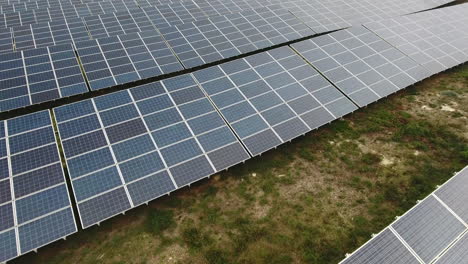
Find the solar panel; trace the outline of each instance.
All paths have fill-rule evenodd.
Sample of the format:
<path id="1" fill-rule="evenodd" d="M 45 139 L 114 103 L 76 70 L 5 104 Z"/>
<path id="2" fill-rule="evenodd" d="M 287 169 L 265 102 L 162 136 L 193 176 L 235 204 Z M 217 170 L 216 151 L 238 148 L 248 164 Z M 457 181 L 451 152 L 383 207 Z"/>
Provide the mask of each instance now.
<path id="1" fill-rule="evenodd" d="M 96 39 L 104 37 L 121 35 L 150 30 L 155 30 L 154 26 L 149 19 L 142 10 L 133 10 L 129 11 L 124 11 L 115 13 L 84 17 L 84 20 L 91 36 Z"/>
<path id="2" fill-rule="evenodd" d="M 389 226 L 341 262 L 342 264 L 363 263 L 464 263 L 466 256 L 468 225 L 465 220 L 466 206 L 462 206 L 464 200 L 466 204 L 465 190 L 468 173 L 468 167 L 466 167 L 437 190 L 415 206 Z"/>
<path id="3" fill-rule="evenodd" d="M 443 201 L 447 205 L 464 221 L 468 224 L 468 204 L 465 202 L 468 201 L 468 194 L 466 191 L 468 187 L 468 167 L 463 170 L 457 174 L 457 176 L 453 178 L 436 191 L 435 195 Z"/>
<path id="4" fill-rule="evenodd" d="M 0 102 L 0 110 L 5 111 L 9 110 L 73 95 L 87 92 L 88 90 L 82 75 L 73 49 L 70 44 L 65 44 L 43 48 L 33 49 L 21 52 L 7 53 L 0 55 L 0 93 L 2 96 Z"/>
<path id="5" fill-rule="evenodd" d="M 465 14 L 468 10 L 468 4 L 464 4 L 451 7 L 439 9 L 392 19 L 376 22 L 366 24 L 365 26 L 426 68 L 433 74 L 437 73 L 465 62 L 468 60 L 468 47 L 466 44 L 468 40 L 468 19 Z"/>
<path id="6" fill-rule="evenodd" d="M 326 2 L 321 1 L 301 0 L 295 0 L 293 1 L 289 1 L 283 2 L 283 6 L 285 6 L 288 10 L 302 21 L 313 30 L 317 33 L 322 33 L 340 29 L 346 28 L 351 26 L 351 24 L 341 17 L 335 13 L 333 9 L 328 7 Z"/>
<path id="7" fill-rule="evenodd" d="M 67 236 L 77 231 L 76 225 L 70 201 L 50 116 L 47 110 L 0 122 L 0 241 L 0 261 L 3 262 Z"/>
<path id="8" fill-rule="evenodd" d="M 391 230 L 387 228 L 367 243 L 360 248 L 352 255 L 344 260 L 341 264 L 349 264 L 353 263 L 366 264 L 420 264 L 419 260 L 414 256 L 396 236 Z"/>
<path id="9" fill-rule="evenodd" d="M 441 264 L 462 263 L 466 262 L 468 258 L 468 233 L 464 233 L 466 234 L 458 241 L 439 259 L 434 263 Z"/>
<path id="10" fill-rule="evenodd" d="M 315 67 L 345 94 L 361 107 L 378 100 L 427 77 L 429 73 L 414 61 L 365 28 L 359 26 L 310 39 L 291 45 L 295 50 Z"/>
<path id="11" fill-rule="evenodd" d="M 288 47 L 284 47 L 273 50 L 198 71 L 193 74 L 202 87 L 253 156 L 257 155 L 292 139 L 357 109 L 357 107 L 321 76 L 309 65 Z"/>
<path id="12" fill-rule="evenodd" d="M 182 67 L 160 35 L 155 31 L 146 31 L 128 35 L 124 35 L 79 42 L 75 43 L 76 48 L 91 88 L 93 90 L 97 90 L 113 86 L 119 84 L 127 83 L 149 77 L 153 77 L 165 73 L 174 72 L 182 69 Z"/>
<path id="13" fill-rule="evenodd" d="M 89 40 L 88 32 L 84 23 L 78 18 L 72 18 L 65 20 L 56 20 L 52 22 L 47 22 L 16 27 L 12 28 L 13 36 L 15 40 L 15 50 L 23 50 L 68 43 L 72 43 L 76 41 Z"/>
<path id="14" fill-rule="evenodd" d="M 129 209 L 163 195 L 243 161 L 250 157 L 189 74 L 177 77 L 65 106 L 54 109 L 57 121 L 69 172 L 83 227 L 88 227 Z"/>
<path id="15" fill-rule="evenodd" d="M 284 9 L 277 6 L 272 7 L 245 11 L 235 14 L 220 16 L 205 20 L 189 23 L 167 28 L 161 30 L 162 34 L 186 68 L 190 68 L 256 50 L 297 39 L 305 36 L 314 34 L 313 32 Z"/>
<path id="16" fill-rule="evenodd" d="M 13 50 L 13 39 L 12 34 L 10 29 L 2 28 L 0 30 L 0 54 L 3 53 L 9 52 Z"/>
<path id="17" fill-rule="evenodd" d="M 398 233 L 423 261 L 429 263 L 439 254 L 466 229 L 466 226 L 461 222 L 437 200 L 432 195 L 402 217 L 395 223 L 391 225 L 397 233 Z"/>
<path id="18" fill-rule="evenodd" d="M 0 54 L 0 95 L 0 110 L 4 111 L 29 105 L 31 102 L 29 97 L 26 76 L 22 54 L 20 52 Z"/>

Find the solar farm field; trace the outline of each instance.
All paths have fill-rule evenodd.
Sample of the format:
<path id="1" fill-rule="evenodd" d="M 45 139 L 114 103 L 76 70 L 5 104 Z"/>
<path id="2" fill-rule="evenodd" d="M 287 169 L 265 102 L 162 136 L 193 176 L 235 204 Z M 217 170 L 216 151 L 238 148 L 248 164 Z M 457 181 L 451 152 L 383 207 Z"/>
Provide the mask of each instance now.
<path id="1" fill-rule="evenodd" d="M 0 263 L 240 263 L 440 264 L 465 262 L 468 256 L 468 111 L 468 0 L 348 0 L 0 0 Z"/>
<path id="2" fill-rule="evenodd" d="M 369 239 L 371 234 L 378 232 L 424 197 L 468 163 L 468 135 L 466 129 L 468 125 L 468 67 L 465 65 L 433 77 L 417 85 L 370 106 L 268 153 L 167 196 L 118 216 L 61 241 L 12 261 L 12 263 L 336 263 Z"/>

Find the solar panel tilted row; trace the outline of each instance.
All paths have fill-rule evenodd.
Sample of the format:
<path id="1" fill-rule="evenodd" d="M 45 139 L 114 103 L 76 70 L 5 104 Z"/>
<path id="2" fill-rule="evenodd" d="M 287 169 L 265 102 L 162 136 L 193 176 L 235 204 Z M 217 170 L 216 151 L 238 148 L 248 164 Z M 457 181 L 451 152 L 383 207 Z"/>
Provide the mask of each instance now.
<path id="1" fill-rule="evenodd" d="M 273 50 L 198 71 L 193 74 L 202 87 L 253 156 L 257 155 L 336 119 L 357 109 L 355 105 L 320 75 L 308 64 L 292 50 L 288 47 L 281 47 Z"/>
<path id="2" fill-rule="evenodd" d="M 308 61 L 360 107 L 367 105 L 426 78 L 430 75 L 428 71 L 420 65 L 376 35 L 362 26 L 358 26 L 310 39 L 291 45 L 298 53 Z"/>
<path id="3" fill-rule="evenodd" d="M 0 122 L 0 262 L 3 262 L 67 236 L 77 231 L 75 219 L 70 200 L 53 128 L 50 115 L 48 111 L 39 112 Z"/>
<path id="4" fill-rule="evenodd" d="M 251 157 L 242 145 L 246 145 L 251 155 L 257 155 L 357 109 L 355 105 L 324 79 L 309 65 L 289 48 L 285 47 L 211 68 L 111 94 L 54 109 L 60 136 L 82 223 L 86 227 L 96 224 L 108 218 L 243 161 Z"/>
<path id="5" fill-rule="evenodd" d="M 62 142 L 68 168 L 82 223 L 85 228 L 163 195 L 243 161 L 250 157 L 213 107 L 193 78 L 189 74 L 177 77 L 73 104 L 54 109 Z"/>
<path id="6" fill-rule="evenodd" d="M 448 69 L 465 62 L 468 60 L 468 27 L 468 18 L 465 16 L 468 11 L 468 3 L 451 7 L 444 8 L 392 19 L 365 24 L 365 26 L 426 68 L 432 75 Z"/>
<path id="7" fill-rule="evenodd" d="M 468 208 L 467 202 L 468 196 L 466 190 L 468 186 L 468 167 L 465 168 L 423 200 L 373 238 L 342 261 L 341 264 L 362 263 L 370 264 L 421 263 L 465 263 L 468 258 Z"/>

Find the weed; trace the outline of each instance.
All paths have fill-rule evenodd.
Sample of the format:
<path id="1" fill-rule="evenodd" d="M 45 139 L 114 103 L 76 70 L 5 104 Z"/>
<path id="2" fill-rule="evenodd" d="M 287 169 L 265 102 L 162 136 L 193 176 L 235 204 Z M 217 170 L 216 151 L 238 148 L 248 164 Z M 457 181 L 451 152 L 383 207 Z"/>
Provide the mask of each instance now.
<path id="1" fill-rule="evenodd" d="M 157 210 L 153 210 L 149 211 L 146 220 L 146 227 L 148 232 L 154 235 L 161 235 L 161 233 L 170 228 L 175 226 L 176 224 L 174 220 L 173 211 L 171 210 L 165 210 L 155 209 Z"/>
<path id="2" fill-rule="evenodd" d="M 192 227 L 188 227 L 190 228 L 185 228 L 182 232 L 182 237 L 183 241 L 191 250 L 196 251 L 201 249 L 206 246 L 210 245 L 212 243 L 212 239 L 206 234 L 202 233 L 198 228 Z"/>
<path id="3" fill-rule="evenodd" d="M 212 249 L 207 250 L 204 254 L 205 258 L 209 264 L 227 264 L 229 263 L 228 258 L 228 253 L 219 249 L 212 248 L 214 249 Z"/>

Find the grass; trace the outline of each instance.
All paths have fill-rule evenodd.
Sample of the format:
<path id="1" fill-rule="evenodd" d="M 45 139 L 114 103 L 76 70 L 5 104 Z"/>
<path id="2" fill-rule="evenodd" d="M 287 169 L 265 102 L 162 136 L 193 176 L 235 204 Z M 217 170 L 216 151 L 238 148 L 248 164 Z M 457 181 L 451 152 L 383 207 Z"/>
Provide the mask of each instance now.
<path id="1" fill-rule="evenodd" d="M 39 250 L 39 254 L 26 254 L 11 263 L 240 263 L 336 263 L 391 222 L 432 191 L 468 163 L 468 137 L 466 133 L 468 106 L 468 66 L 464 66 L 424 82 L 293 141 L 210 179 L 183 189 L 173 194 L 131 211 L 125 215 L 104 222 L 101 226 L 82 231 L 68 239 Z M 441 105 L 451 105 L 456 111 L 450 112 L 441 110 Z"/>

